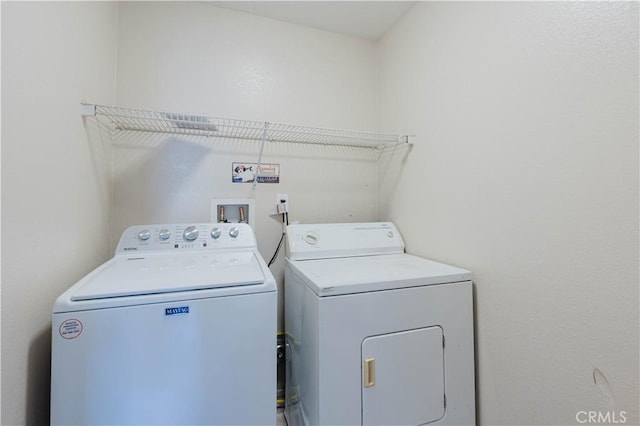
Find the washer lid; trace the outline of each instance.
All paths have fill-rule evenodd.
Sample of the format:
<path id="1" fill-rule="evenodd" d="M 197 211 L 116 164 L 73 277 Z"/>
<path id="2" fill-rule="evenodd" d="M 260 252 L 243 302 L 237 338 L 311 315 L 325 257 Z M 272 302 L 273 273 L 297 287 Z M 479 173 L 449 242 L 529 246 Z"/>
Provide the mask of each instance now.
<path id="1" fill-rule="evenodd" d="M 471 280 L 471 272 L 456 267 L 407 254 L 385 255 L 299 261 L 288 262 L 307 278 L 307 283 L 315 293 L 321 296 L 330 296 L 429 285 L 466 281 Z"/>
<path id="2" fill-rule="evenodd" d="M 71 301 L 78 301 L 187 291 L 261 284 L 265 281 L 265 276 L 253 251 L 216 253 L 206 252 L 137 256 L 117 256 L 104 264 L 82 279 L 76 291 L 71 294 Z"/>

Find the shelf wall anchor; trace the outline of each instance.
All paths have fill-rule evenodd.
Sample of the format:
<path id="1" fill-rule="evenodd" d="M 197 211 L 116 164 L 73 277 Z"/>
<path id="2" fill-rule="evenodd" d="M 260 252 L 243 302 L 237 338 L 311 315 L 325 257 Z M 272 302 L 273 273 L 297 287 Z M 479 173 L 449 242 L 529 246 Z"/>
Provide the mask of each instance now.
<path id="1" fill-rule="evenodd" d="M 261 144 L 257 164 L 257 169 L 255 175 L 254 181 L 252 187 L 254 190 L 256 187 L 259 179 L 260 173 L 260 169 L 261 167 L 264 148 L 267 141 L 267 137 L 269 125 L 269 122 L 265 122 L 262 135 Z"/>

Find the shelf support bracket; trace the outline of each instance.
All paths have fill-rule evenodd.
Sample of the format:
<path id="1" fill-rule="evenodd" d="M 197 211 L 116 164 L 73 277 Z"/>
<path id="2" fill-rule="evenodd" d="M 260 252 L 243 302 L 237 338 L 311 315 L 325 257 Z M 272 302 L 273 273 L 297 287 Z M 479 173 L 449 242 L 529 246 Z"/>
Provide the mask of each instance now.
<path id="1" fill-rule="evenodd" d="M 261 144 L 260 150 L 257 163 L 257 169 L 255 175 L 254 181 L 252 186 L 254 190 L 257 185 L 259 177 L 262 160 L 264 148 L 267 141 L 267 135 L 269 126 L 269 122 L 265 122 L 262 135 Z"/>
<path id="2" fill-rule="evenodd" d="M 96 106 L 95 104 L 91 104 L 81 103 L 82 112 L 82 116 L 86 117 L 87 116 L 95 116 L 96 114 Z"/>

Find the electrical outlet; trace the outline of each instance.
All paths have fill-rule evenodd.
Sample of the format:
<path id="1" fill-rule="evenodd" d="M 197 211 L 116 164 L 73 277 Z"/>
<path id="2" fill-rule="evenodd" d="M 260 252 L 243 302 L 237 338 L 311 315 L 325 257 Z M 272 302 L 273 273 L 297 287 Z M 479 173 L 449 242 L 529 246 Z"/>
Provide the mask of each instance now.
<path id="1" fill-rule="evenodd" d="M 288 194 L 277 194 L 276 197 L 276 204 L 278 204 L 284 202 L 285 204 L 288 203 Z"/>
<path id="2" fill-rule="evenodd" d="M 276 203 L 277 209 L 276 209 L 278 213 L 284 213 L 289 211 L 288 196 L 288 194 L 276 194 Z"/>

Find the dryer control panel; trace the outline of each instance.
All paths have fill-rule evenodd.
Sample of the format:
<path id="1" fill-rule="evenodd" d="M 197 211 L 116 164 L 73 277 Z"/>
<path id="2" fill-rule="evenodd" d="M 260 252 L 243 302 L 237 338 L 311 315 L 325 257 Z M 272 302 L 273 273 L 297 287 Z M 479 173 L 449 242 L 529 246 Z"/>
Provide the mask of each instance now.
<path id="1" fill-rule="evenodd" d="M 248 224 L 238 223 L 200 223 L 196 224 L 171 224 L 139 225 L 130 227 L 123 233 L 115 253 L 184 251 L 242 248 L 256 248 L 257 244 L 253 230 Z"/>
<path id="2" fill-rule="evenodd" d="M 404 253 L 404 243 L 399 232 L 392 222 L 373 222 L 368 223 L 307 224 L 296 224 L 287 226 L 287 257 L 291 260 L 308 260 L 328 258 L 335 258 Z"/>

